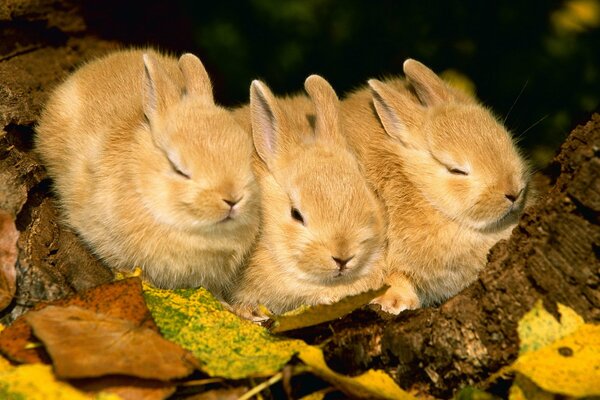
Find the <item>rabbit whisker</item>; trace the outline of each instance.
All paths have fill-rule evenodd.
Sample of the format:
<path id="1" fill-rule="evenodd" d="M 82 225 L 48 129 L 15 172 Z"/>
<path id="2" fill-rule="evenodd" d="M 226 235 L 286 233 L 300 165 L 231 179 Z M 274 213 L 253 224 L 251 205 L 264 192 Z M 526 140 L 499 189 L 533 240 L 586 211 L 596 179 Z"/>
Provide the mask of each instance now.
<path id="1" fill-rule="evenodd" d="M 523 93 L 528 84 L 529 80 L 526 80 L 525 84 L 523 86 L 520 91 L 515 100 L 509 109 L 506 115 L 503 120 L 503 124 L 505 124 L 511 112 Z"/>
<path id="2" fill-rule="evenodd" d="M 547 114 L 541 118 L 534 123 L 524 131 L 520 134 L 523 135 L 525 135 L 526 131 L 527 132 L 536 126 L 550 116 Z"/>

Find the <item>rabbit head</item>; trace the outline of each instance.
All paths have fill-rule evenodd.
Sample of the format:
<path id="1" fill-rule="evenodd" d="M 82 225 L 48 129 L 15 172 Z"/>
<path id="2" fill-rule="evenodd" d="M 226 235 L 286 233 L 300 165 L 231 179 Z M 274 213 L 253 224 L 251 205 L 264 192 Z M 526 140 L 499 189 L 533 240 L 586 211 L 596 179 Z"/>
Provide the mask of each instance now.
<path id="1" fill-rule="evenodd" d="M 347 283 L 368 274 L 382 247 L 384 223 L 380 206 L 369 189 L 354 157 L 349 151 L 340 130 L 339 117 L 339 101 L 332 87 L 321 77 L 312 74 L 305 82 L 305 87 L 314 105 L 315 114 L 292 109 L 287 112 L 264 83 L 257 81 L 252 82 L 250 100 L 253 137 L 257 153 L 268 171 L 262 182 L 264 226 L 262 235 L 278 265 L 301 281 L 323 285 L 335 285 Z"/>
<path id="2" fill-rule="evenodd" d="M 404 64 L 406 79 L 416 96 L 394 90 L 391 86 L 374 79 L 369 81 L 375 109 L 386 132 L 396 142 L 395 148 L 402 160 L 404 173 L 425 199 L 438 211 L 456 222 L 480 231 L 499 231 L 515 223 L 525 203 L 528 184 L 528 170 L 509 133 L 487 109 L 465 94 L 448 86 L 431 70 L 419 62 L 409 59 Z"/>
<path id="3" fill-rule="evenodd" d="M 252 152 L 252 141 L 226 110 L 216 105 L 213 98 L 210 80 L 200 60 L 192 54 L 185 54 L 179 60 L 178 64 L 183 80 L 183 87 L 169 75 L 153 55 L 146 53 L 143 57 L 144 66 L 143 85 L 143 109 L 153 148 L 146 150 L 155 156 L 142 174 L 142 183 L 140 187 L 147 206 L 156 219 L 179 229 L 217 235 L 248 225 L 255 225 L 258 218 L 258 188 L 251 168 Z"/>

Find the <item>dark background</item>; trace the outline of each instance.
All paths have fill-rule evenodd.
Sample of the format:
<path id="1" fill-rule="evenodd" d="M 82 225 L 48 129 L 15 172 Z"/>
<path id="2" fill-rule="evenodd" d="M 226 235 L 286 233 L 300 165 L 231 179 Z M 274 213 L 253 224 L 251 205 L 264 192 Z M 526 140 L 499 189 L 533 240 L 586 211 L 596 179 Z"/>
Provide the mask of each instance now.
<path id="1" fill-rule="evenodd" d="M 195 1 L 191 0 L 153 1 L 126 1 L 106 0 L 88 3 L 84 9 L 89 27 L 103 37 L 138 45 L 150 44 L 173 52 L 192 51 L 203 60 L 214 82 L 217 100 L 228 106 L 234 106 L 247 101 L 250 80 L 257 78 L 265 80 L 277 94 L 289 93 L 300 89 L 306 76 L 316 72 L 328 79 L 340 95 L 361 85 L 369 78 L 402 73 L 402 63 L 407 57 L 418 59 L 437 72 L 461 85 L 473 88 L 480 99 L 494 110 L 520 141 L 535 166 L 542 167 L 549 161 L 570 130 L 578 123 L 585 122 L 600 103 L 600 0 L 496 2 L 478 1 L 417 1 L 303 0 Z"/>

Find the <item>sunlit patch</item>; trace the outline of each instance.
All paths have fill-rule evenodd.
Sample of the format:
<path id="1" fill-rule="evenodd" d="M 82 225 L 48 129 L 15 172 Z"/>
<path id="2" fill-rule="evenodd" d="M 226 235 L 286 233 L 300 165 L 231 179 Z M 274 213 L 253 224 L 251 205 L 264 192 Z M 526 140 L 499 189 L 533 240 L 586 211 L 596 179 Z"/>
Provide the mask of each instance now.
<path id="1" fill-rule="evenodd" d="M 561 8 L 551 14 L 550 19 L 552 26 L 558 34 L 562 34 L 579 33 L 587 31 L 600 26 L 600 1 L 596 0 L 570 0 L 565 2 Z"/>
<path id="2" fill-rule="evenodd" d="M 474 83 L 468 76 L 457 70 L 453 69 L 446 69 L 439 74 L 441 78 L 451 86 L 456 89 L 460 90 L 466 94 L 474 96 L 476 92 L 476 87 Z"/>

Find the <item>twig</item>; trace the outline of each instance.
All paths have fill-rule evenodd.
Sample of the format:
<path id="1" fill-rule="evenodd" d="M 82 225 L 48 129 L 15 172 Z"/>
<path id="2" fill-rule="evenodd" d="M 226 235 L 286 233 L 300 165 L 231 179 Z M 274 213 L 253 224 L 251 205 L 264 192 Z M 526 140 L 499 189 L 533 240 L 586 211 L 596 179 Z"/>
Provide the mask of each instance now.
<path id="1" fill-rule="evenodd" d="M 249 400 L 254 396 L 259 394 L 263 390 L 276 383 L 282 379 L 284 373 L 280 372 L 271 377 L 271 378 L 254 387 L 244 394 L 240 396 L 238 400 Z"/>
<path id="2" fill-rule="evenodd" d="M 189 386 L 201 386 L 213 383 L 223 382 L 225 380 L 222 378 L 207 378 L 205 379 L 201 379 L 188 381 L 180 383 L 179 386 L 184 386 L 182 387 Z"/>

